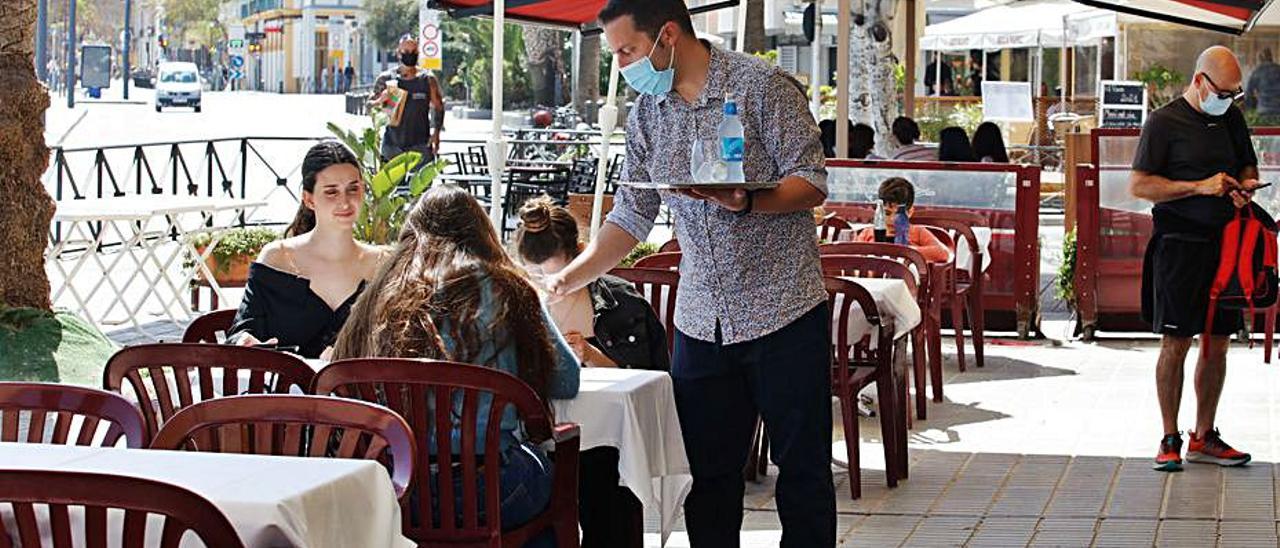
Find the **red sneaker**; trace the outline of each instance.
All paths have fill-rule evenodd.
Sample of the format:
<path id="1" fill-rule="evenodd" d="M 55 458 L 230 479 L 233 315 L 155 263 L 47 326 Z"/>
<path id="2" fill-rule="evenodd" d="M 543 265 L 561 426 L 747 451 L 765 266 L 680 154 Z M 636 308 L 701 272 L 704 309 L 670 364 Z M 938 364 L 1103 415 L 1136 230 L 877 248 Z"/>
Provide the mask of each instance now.
<path id="1" fill-rule="evenodd" d="M 1251 455 L 1235 450 L 1222 440 L 1217 429 L 1213 429 L 1201 436 L 1194 432 L 1190 432 L 1190 440 L 1188 448 L 1187 460 L 1192 462 L 1217 464 L 1221 466 L 1241 466 L 1251 462 Z"/>
<path id="2" fill-rule="evenodd" d="M 1164 436 L 1160 444 L 1160 448 L 1155 460 L 1153 467 L 1154 470 L 1166 472 L 1173 472 L 1182 470 L 1182 462 L 1181 453 L 1182 441 L 1180 432 Z"/>

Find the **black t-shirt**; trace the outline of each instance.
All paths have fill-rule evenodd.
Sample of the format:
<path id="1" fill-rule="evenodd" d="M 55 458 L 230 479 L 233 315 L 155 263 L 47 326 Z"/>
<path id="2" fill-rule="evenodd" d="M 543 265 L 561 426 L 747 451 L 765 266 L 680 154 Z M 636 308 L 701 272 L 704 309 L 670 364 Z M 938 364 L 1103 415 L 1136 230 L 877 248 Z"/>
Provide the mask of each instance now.
<path id="1" fill-rule="evenodd" d="M 1144 129 L 1133 164 L 1133 169 L 1177 181 L 1199 181 L 1222 172 L 1238 179 L 1244 168 L 1257 166 L 1257 159 L 1243 114 L 1234 104 L 1224 115 L 1215 117 L 1199 112 L 1182 97 L 1151 113 Z M 1154 205 L 1153 222 L 1156 233 L 1192 233 L 1215 234 L 1233 217 L 1234 209 L 1229 197 L 1193 196 Z"/>

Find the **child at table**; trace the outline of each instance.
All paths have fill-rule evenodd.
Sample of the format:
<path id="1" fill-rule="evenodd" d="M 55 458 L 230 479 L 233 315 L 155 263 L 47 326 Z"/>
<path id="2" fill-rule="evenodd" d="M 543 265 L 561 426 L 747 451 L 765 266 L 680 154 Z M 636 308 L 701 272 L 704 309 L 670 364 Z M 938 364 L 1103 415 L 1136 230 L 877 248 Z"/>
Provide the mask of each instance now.
<path id="1" fill-rule="evenodd" d="M 495 368 L 516 375 L 545 400 L 574 398 L 578 393 L 580 365 L 541 305 L 535 290 L 504 251 L 484 210 L 465 190 L 441 184 L 424 193 L 409 214 L 391 258 L 356 303 L 334 349 L 334 358 L 389 357 L 440 359 Z M 551 501 L 552 464 L 542 449 L 521 439 L 521 426 L 513 408 L 506 410 L 500 425 L 503 468 L 500 474 L 501 521 L 504 529 L 516 528 L 541 513 Z M 483 447 L 489 412 L 486 399 L 478 404 L 477 447 Z M 529 545 L 546 546 L 555 544 L 547 534 Z M 427 512 L 429 501 L 420 501 L 419 512 Z"/>
<path id="2" fill-rule="evenodd" d="M 593 366 L 669 370 L 668 339 L 662 323 L 650 304 L 635 289 L 631 282 L 606 274 L 575 293 L 548 304 L 552 318 L 584 365 Z M 600 447 L 581 452 L 580 460 L 580 486 L 579 501 L 583 548 L 622 548 L 643 546 L 643 506 L 630 489 L 619 485 L 619 450 L 613 447 Z M 575 259 L 582 250 L 577 223 L 568 210 L 545 196 L 526 202 L 520 211 L 521 226 L 517 233 L 516 246 L 520 259 L 535 280 L 557 273 Z"/>
<path id="3" fill-rule="evenodd" d="M 886 233 L 891 239 L 896 239 L 896 221 L 903 212 L 908 220 L 914 213 L 914 187 L 908 180 L 898 177 L 884 180 L 879 187 L 878 198 L 884 205 L 887 222 Z M 943 262 L 948 260 L 950 252 L 941 241 L 925 227 L 912 225 L 908 222 L 906 244 L 919 251 L 929 262 Z M 874 227 L 862 229 L 855 237 L 854 242 L 875 242 Z"/>
<path id="4" fill-rule="evenodd" d="M 229 334 L 231 343 L 245 345 L 272 344 L 282 347 L 294 347 L 296 353 L 306 358 L 319 358 L 334 342 L 350 311 L 351 305 L 388 255 L 387 250 L 355 241 L 353 227 L 364 199 L 365 187 L 360 166 L 354 154 L 338 141 L 325 141 L 310 147 L 302 163 L 302 197 L 295 219 L 284 233 L 285 239 L 267 245 L 250 268 L 242 300 Z"/>

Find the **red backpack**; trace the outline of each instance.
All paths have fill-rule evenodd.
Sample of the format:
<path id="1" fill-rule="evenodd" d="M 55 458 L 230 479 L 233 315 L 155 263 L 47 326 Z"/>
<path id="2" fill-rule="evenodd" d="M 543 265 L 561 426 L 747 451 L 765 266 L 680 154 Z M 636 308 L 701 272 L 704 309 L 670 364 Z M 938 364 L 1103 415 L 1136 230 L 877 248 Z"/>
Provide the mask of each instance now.
<path id="1" fill-rule="evenodd" d="M 1277 302 L 1277 227 L 1275 221 L 1255 203 L 1238 210 L 1238 215 L 1223 228 L 1222 245 L 1219 263 L 1209 294 L 1209 303 L 1201 349 L 1207 352 L 1207 335 L 1212 333 L 1215 311 L 1219 306 L 1225 309 L 1246 310 L 1251 327 L 1257 309 L 1269 308 Z"/>

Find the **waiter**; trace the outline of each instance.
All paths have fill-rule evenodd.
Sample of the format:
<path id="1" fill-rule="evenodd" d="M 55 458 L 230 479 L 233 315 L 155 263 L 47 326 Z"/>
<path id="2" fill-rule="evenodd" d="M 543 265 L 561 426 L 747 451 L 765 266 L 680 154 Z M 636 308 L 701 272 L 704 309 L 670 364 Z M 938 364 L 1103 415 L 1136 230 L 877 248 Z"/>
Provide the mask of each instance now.
<path id="1" fill-rule="evenodd" d="M 434 75 L 418 67 L 418 42 L 412 35 L 406 34 L 400 39 L 397 51 L 401 65 L 382 74 L 376 79 L 372 93 L 374 105 L 382 106 L 389 100 L 386 90 L 388 81 L 395 81 L 399 88 L 407 92 L 406 101 L 399 124 L 395 126 L 388 125 L 385 130 L 380 151 L 383 161 L 387 161 L 405 152 L 414 151 L 422 154 L 422 162 L 432 161 L 438 155 L 444 118 L 444 105 L 438 81 Z"/>
<path id="2" fill-rule="evenodd" d="M 683 253 L 675 314 L 676 335 L 672 364 L 676 402 L 694 482 L 684 507 L 689 536 L 693 547 L 738 547 L 743 514 L 743 472 L 757 416 L 762 416 L 769 431 L 773 460 L 780 467 L 776 493 L 785 547 L 826 548 L 835 544 L 835 497 L 830 462 L 832 436 L 829 317 L 811 210 L 824 202 L 827 190 L 822 144 L 802 86 L 782 71 L 752 57 L 720 50 L 696 38 L 688 10 L 682 0 L 610 0 L 600 14 L 605 34 L 629 84 L 640 94 L 627 122 L 627 157 L 622 180 L 632 182 L 689 182 L 692 143 L 716 138 L 726 94 L 735 95 L 745 132 L 744 170 L 747 181 L 780 181 L 775 189 L 750 193 L 740 190 L 677 193 L 621 188 L 605 225 L 583 254 L 547 283 L 552 294 L 567 295 L 615 267 L 639 242 L 647 239 L 663 202 L 673 211 Z"/>
<path id="3" fill-rule="evenodd" d="M 1164 433 L 1154 465 L 1155 470 L 1174 471 L 1182 469 L 1182 438 L 1177 423 L 1183 385 L 1184 362 L 1194 336 L 1203 333 L 1209 306 L 1209 291 L 1219 258 L 1222 228 L 1233 218 L 1238 208 L 1247 206 L 1258 183 L 1257 160 L 1243 113 L 1232 103 L 1241 98 L 1241 68 L 1233 52 L 1225 47 L 1211 47 L 1199 56 L 1191 83 L 1182 96 L 1152 113 L 1144 129 L 1134 162 L 1130 186 L 1133 196 L 1153 202 L 1154 233 L 1146 251 L 1143 270 L 1142 313 L 1155 332 L 1163 336 L 1155 377 Z M 1225 374 L 1229 335 L 1241 329 L 1243 318 L 1239 310 L 1217 309 L 1206 353 L 1200 357 L 1195 373 L 1197 404 L 1195 430 L 1189 432 L 1187 460 L 1229 466 L 1248 464 L 1251 455 L 1235 450 L 1221 438 L 1214 422 Z"/>

